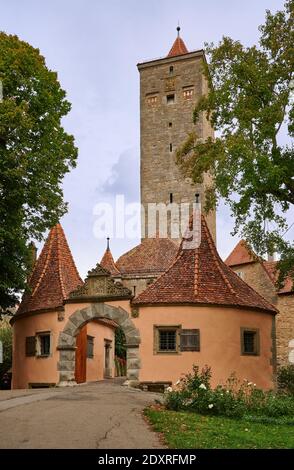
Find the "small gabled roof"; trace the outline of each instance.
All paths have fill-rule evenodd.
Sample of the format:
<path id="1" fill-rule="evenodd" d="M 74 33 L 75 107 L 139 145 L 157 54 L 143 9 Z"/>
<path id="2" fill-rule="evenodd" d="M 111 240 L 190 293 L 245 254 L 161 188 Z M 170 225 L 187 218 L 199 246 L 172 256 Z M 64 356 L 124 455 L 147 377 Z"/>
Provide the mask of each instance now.
<path id="1" fill-rule="evenodd" d="M 133 300 L 134 305 L 171 304 L 194 304 L 205 305 L 209 304 L 227 306 L 248 308 L 262 310 L 275 314 L 278 310 L 268 302 L 248 285 L 223 262 L 218 254 L 204 217 L 201 215 L 201 240 L 199 246 L 189 248 L 184 244 L 189 239 L 184 237 L 175 260 L 165 273 Z"/>
<path id="2" fill-rule="evenodd" d="M 252 251 L 248 245 L 245 240 L 240 240 L 225 261 L 225 263 L 229 266 L 233 266 L 245 264 L 254 262 L 259 261 L 257 257 Z"/>
<path id="3" fill-rule="evenodd" d="M 178 25 L 177 29 L 178 33 L 176 40 L 174 42 L 172 47 L 169 52 L 167 57 L 171 57 L 181 55 L 186 54 L 189 52 L 184 42 L 180 36 L 180 28 Z"/>
<path id="4" fill-rule="evenodd" d="M 50 310 L 62 307 L 64 301 L 74 289 L 83 283 L 79 275 L 63 230 L 58 222 L 50 231 L 40 255 L 36 262 L 31 276 L 28 283 L 28 289 L 24 294 L 18 310 L 15 316 L 30 312 L 41 310 Z"/>
<path id="5" fill-rule="evenodd" d="M 107 247 L 101 260 L 100 263 L 101 266 L 108 271 L 109 271 L 112 276 L 120 276 L 120 272 L 117 267 L 115 262 L 114 261 L 109 245 L 109 238 L 107 238 Z"/>

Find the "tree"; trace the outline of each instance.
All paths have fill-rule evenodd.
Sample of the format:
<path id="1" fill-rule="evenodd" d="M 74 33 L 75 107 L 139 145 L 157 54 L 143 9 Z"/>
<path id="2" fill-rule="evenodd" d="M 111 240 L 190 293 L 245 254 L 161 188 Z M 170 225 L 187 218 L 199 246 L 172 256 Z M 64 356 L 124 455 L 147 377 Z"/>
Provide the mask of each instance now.
<path id="1" fill-rule="evenodd" d="M 2 354 L 3 352 L 2 362 L 0 362 L 0 383 L 4 373 L 10 369 L 12 365 L 12 329 L 9 323 L 9 318 L 4 318 L 1 320 L 0 318 L 0 340 L 2 343 Z"/>
<path id="2" fill-rule="evenodd" d="M 15 304 L 18 292 L 24 288 L 30 264 L 30 255 L 29 242 L 31 238 L 41 240 L 45 231 L 56 223 L 66 210 L 61 183 L 64 176 L 76 164 L 77 152 L 73 137 L 67 134 L 61 124 L 62 118 L 67 115 L 71 108 L 70 103 L 65 99 L 66 94 L 59 84 L 56 73 L 48 69 L 39 50 L 13 36 L 0 32 L 0 82 L 4 97 L 0 98 L 0 306 L 4 309 Z"/>
<path id="3" fill-rule="evenodd" d="M 258 46 L 245 47 L 239 42 L 225 36 L 218 45 L 205 45 L 209 63 L 204 65 L 204 72 L 209 84 L 209 92 L 199 100 L 194 111 L 194 124 L 204 116 L 209 120 L 216 132 L 216 138 L 204 141 L 195 132 L 189 135 L 177 154 L 177 161 L 185 174 L 192 177 L 195 182 L 202 182 L 204 173 L 210 172 L 212 176 L 212 183 L 208 189 L 205 204 L 206 211 L 217 205 L 218 200 L 222 197 L 229 206 L 235 219 L 234 235 L 238 232 L 244 236 L 253 249 L 260 255 L 277 251 L 281 253 L 281 282 L 287 273 L 293 273 L 294 259 L 294 245 L 283 240 L 283 234 L 287 229 L 285 214 L 294 203 L 294 154 L 293 143 L 282 145 L 281 133 L 287 131 L 290 141 L 294 134 L 293 83 L 294 1 L 290 0 L 285 3 L 285 9 L 274 14 L 267 10 L 265 24 L 259 28 L 261 34 Z"/>

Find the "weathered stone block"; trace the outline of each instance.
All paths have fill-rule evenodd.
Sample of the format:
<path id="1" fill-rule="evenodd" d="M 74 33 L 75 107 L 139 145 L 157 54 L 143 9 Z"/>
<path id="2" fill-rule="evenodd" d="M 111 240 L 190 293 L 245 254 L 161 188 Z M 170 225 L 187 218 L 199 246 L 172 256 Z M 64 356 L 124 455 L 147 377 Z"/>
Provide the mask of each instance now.
<path id="1" fill-rule="evenodd" d="M 62 371 L 74 371 L 75 369 L 75 361 L 69 361 L 61 360 L 63 361 L 59 361 L 57 365 L 57 370 Z"/>
<path id="2" fill-rule="evenodd" d="M 62 332 L 62 333 L 59 334 L 58 347 L 67 346 L 75 347 L 76 343 L 76 338 L 70 335 L 66 334 Z"/>
<path id="3" fill-rule="evenodd" d="M 73 336 L 75 335 L 77 328 L 77 326 L 70 320 L 68 320 L 63 331 L 63 333 Z"/>

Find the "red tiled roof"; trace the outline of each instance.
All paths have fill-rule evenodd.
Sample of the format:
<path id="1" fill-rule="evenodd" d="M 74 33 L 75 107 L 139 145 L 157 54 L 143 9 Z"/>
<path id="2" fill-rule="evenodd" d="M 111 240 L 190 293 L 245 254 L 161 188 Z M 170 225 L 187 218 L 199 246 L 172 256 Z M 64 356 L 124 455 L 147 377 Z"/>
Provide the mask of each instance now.
<path id="1" fill-rule="evenodd" d="M 234 266 L 258 261 L 258 259 L 247 244 L 245 240 L 240 240 L 225 261 L 225 263 L 229 266 Z"/>
<path id="2" fill-rule="evenodd" d="M 79 275 L 76 267 L 63 230 L 59 223 L 51 229 L 40 255 L 36 262 L 28 284 L 30 289 L 24 295 L 16 316 L 21 314 L 38 310 L 49 309 L 54 309 L 62 306 L 64 301 L 73 290 L 83 283 Z"/>
<path id="3" fill-rule="evenodd" d="M 109 248 L 107 248 L 99 264 L 105 269 L 110 272 L 111 275 L 116 276 L 120 276 L 120 272 L 117 267 L 115 263 L 111 252 Z"/>
<path id="4" fill-rule="evenodd" d="M 277 312 L 274 306 L 269 303 L 249 286 L 223 262 L 218 254 L 207 226 L 204 216 L 201 216 L 201 242 L 198 248 L 185 249 L 183 243 L 186 239 L 184 238 L 180 247 L 177 257 L 167 271 L 162 275 L 133 301 L 134 304 L 208 304 L 251 308 L 263 310 L 273 313 Z"/>
<path id="5" fill-rule="evenodd" d="M 180 55 L 187 54 L 188 52 L 188 50 L 184 42 L 178 33 L 178 36 L 174 42 L 172 47 L 169 52 L 167 57 L 171 57 Z"/>
<path id="6" fill-rule="evenodd" d="M 116 265 L 119 270 L 122 274 L 138 274 L 142 273 L 151 274 L 162 273 L 168 268 L 176 255 L 178 250 L 178 246 L 175 242 L 168 238 L 161 238 L 157 237 L 155 238 L 144 238 L 141 244 L 138 245 L 131 250 L 124 254 L 117 260 Z"/>
<path id="7" fill-rule="evenodd" d="M 276 261 L 262 261 L 262 264 L 268 275 L 273 283 L 274 284 L 277 282 L 279 274 L 279 270 L 278 272 L 277 267 L 278 262 Z M 278 290 L 278 294 L 294 293 L 293 288 L 293 282 L 291 278 L 287 277 L 284 282 L 284 286 L 280 289 Z"/>

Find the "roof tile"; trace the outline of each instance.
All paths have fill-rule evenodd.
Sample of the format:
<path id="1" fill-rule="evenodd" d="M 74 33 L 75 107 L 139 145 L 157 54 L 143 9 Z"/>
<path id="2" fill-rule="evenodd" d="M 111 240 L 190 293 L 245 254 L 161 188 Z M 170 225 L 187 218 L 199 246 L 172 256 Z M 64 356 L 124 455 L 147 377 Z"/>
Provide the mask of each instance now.
<path id="1" fill-rule="evenodd" d="M 186 249 L 183 243 L 188 239 L 184 237 L 176 257 L 174 261 L 164 274 L 133 300 L 134 304 L 189 304 L 209 304 L 253 308 L 277 313 L 275 307 L 268 302 L 250 287 L 225 264 L 221 259 L 218 254 L 205 220 L 204 216 L 201 216 L 201 241 L 199 247 Z"/>
<path id="2" fill-rule="evenodd" d="M 80 277 L 76 267 L 63 230 L 59 223 L 51 229 L 40 255 L 36 262 L 31 276 L 28 283 L 29 290 L 23 294 L 22 301 L 16 314 L 17 315 L 38 310 L 50 309 L 54 309 L 62 306 L 64 301 L 73 290 L 83 283 Z"/>

